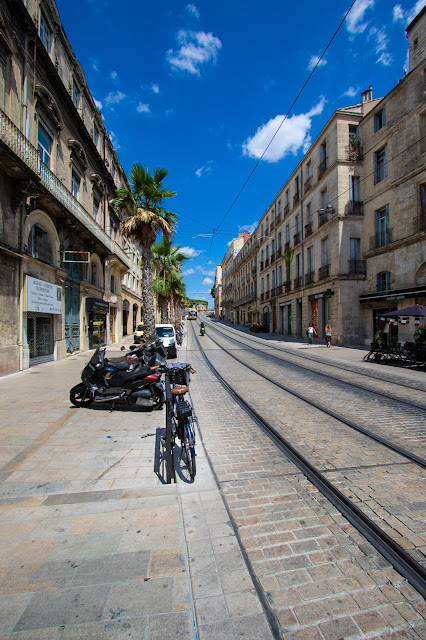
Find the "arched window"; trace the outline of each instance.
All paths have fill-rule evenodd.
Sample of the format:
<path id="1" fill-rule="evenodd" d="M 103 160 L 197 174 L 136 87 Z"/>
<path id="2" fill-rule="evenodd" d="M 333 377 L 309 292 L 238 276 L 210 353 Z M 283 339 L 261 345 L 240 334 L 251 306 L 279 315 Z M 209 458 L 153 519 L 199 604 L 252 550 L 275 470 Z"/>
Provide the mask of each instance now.
<path id="1" fill-rule="evenodd" d="M 91 283 L 96 286 L 99 286 L 99 274 L 97 266 L 92 261 L 91 268 Z"/>
<path id="2" fill-rule="evenodd" d="M 33 257 L 50 264 L 53 262 L 53 254 L 52 247 L 49 235 L 45 229 L 40 224 L 35 224 L 31 227 L 28 239 L 28 253 Z"/>

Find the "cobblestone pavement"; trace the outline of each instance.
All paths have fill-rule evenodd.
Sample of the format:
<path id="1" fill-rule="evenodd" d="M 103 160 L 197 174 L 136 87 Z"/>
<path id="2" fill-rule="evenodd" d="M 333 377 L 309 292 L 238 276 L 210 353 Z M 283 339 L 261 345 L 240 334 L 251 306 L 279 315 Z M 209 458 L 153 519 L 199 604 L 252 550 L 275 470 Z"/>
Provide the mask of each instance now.
<path id="1" fill-rule="evenodd" d="M 195 350 L 190 358 L 198 372 L 191 389 L 197 409 L 203 440 L 231 516 L 250 562 L 256 584 L 261 587 L 280 625 L 283 636 L 288 639 L 331 638 L 426 638 L 425 601 L 306 479 L 280 452 L 227 394 L 209 371 L 192 340 L 189 346 Z M 240 365 L 223 357 L 217 346 L 203 339 L 203 345 L 216 364 L 221 360 L 223 373 L 244 388 L 250 399 L 260 398 L 262 402 L 261 414 L 266 407 L 282 425 L 298 439 L 303 447 L 316 446 L 317 459 L 342 483 L 363 464 L 361 445 L 349 454 L 342 440 L 346 435 L 333 419 L 321 420 L 321 438 L 318 439 L 319 417 L 308 416 L 300 401 L 276 396 L 260 382 L 241 372 Z M 382 506 L 392 527 L 394 518 L 404 520 L 397 512 L 401 496 L 407 501 L 406 489 L 412 487 L 413 493 L 419 476 L 410 476 L 407 484 L 399 486 L 413 471 L 414 465 L 394 464 L 403 461 L 397 454 L 389 452 L 386 470 L 394 470 L 393 485 L 380 486 Z M 338 443 L 338 456 L 327 466 L 328 442 L 322 442 L 324 426 L 331 442 Z M 376 452 L 372 443 L 367 462 L 370 474 L 385 475 L 374 466 Z M 365 475 L 355 498 L 361 500 L 366 487 Z M 400 533 L 404 538 L 408 532 L 402 526 Z M 369 505 L 373 512 L 376 506 L 370 498 Z M 370 484 L 377 481 L 376 475 L 369 478 Z"/>

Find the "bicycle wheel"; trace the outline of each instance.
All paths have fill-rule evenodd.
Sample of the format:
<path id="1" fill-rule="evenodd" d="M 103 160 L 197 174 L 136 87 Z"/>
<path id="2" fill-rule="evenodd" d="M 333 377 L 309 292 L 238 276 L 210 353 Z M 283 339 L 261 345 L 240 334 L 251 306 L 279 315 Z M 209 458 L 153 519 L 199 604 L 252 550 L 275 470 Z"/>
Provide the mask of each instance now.
<path id="1" fill-rule="evenodd" d="M 195 479 L 196 471 L 196 465 L 195 452 L 194 445 L 189 443 L 191 442 L 188 438 L 188 432 L 192 435 L 192 430 L 188 420 L 185 420 L 185 426 L 183 436 L 182 445 L 182 449 L 185 455 L 186 464 L 191 480 Z M 193 444 L 194 440 L 192 436 L 191 441 Z"/>

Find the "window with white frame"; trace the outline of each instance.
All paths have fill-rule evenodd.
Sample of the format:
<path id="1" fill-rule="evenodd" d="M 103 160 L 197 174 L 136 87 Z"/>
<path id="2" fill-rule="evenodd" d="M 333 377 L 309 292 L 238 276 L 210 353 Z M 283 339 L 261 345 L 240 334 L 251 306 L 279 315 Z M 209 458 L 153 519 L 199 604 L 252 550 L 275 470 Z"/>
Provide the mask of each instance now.
<path id="1" fill-rule="evenodd" d="M 96 125 L 94 125 L 93 130 L 93 141 L 96 147 L 98 147 L 99 135 L 99 131 Z"/>
<path id="2" fill-rule="evenodd" d="M 386 123 L 386 108 L 384 105 L 374 116 L 374 131 L 376 132 L 382 128 Z"/>
<path id="3" fill-rule="evenodd" d="M 47 127 L 39 119 L 38 124 L 38 142 L 39 156 L 42 163 L 51 169 L 51 160 L 53 144 L 53 136 Z"/>
<path id="4" fill-rule="evenodd" d="M 307 248 L 307 272 L 311 274 L 314 270 L 314 261 L 313 246 Z"/>
<path id="5" fill-rule="evenodd" d="M 376 241 L 375 244 L 376 248 L 382 247 L 388 245 L 390 241 L 389 213 L 389 205 L 387 204 L 380 209 L 375 211 L 375 237 Z"/>
<path id="6" fill-rule="evenodd" d="M 390 289 L 390 281 L 391 275 L 389 271 L 385 271 L 377 274 L 377 292 L 382 293 L 388 292 Z"/>
<path id="7" fill-rule="evenodd" d="M 374 161 L 374 184 L 376 184 L 387 178 L 388 174 L 388 161 L 387 144 L 376 152 L 375 152 L 373 157 Z"/>
<path id="8" fill-rule="evenodd" d="M 100 203 L 101 197 L 99 196 L 101 195 L 96 192 L 94 192 L 93 197 L 93 209 L 92 211 L 94 220 L 99 223 Z"/>
<path id="9" fill-rule="evenodd" d="M 290 229 L 288 224 L 285 229 L 285 235 L 286 243 L 289 243 L 290 241 Z"/>
<path id="10" fill-rule="evenodd" d="M 74 165 L 72 165 L 71 172 L 71 192 L 75 199 L 79 199 L 80 188 L 81 182 L 81 175 L 80 173 Z"/>
<path id="11" fill-rule="evenodd" d="M 359 202 L 360 200 L 360 177 L 358 176 L 352 175 L 354 176 L 350 176 L 350 201 L 353 202 Z"/>
<path id="12" fill-rule="evenodd" d="M 329 264 L 329 242 L 328 237 L 326 237 L 322 239 L 321 244 L 321 246 L 322 266 L 325 266 Z"/>

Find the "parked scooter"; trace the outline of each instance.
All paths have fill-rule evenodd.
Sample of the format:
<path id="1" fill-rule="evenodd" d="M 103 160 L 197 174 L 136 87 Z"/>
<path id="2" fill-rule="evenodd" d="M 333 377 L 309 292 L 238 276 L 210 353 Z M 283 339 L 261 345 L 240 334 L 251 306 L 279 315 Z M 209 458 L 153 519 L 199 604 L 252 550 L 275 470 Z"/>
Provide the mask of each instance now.
<path id="1" fill-rule="evenodd" d="M 105 356 L 106 347 L 98 347 L 91 359 L 82 372 L 81 376 L 82 382 L 71 389 L 70 394 L 70 400 L 76 407 L 87 407 L 94 403 L 106 403 L 134 405 L 159 410 L 163 405 L 165 400 L 163 384 L 160 380 L 161 374 L 156 371 L 166 363 L 166 354 L 163 347 L 155 345 L 152 351 L 135 350 L 141 352 L 135 361 L 110 361 Z M 144 363 L 144 359 L 148 359 L 148 363 Z"/>
<path id="2" fill-rule="evenodd" d="M 201 322 L 200 325 L 200 336 L 204 336 L 205 334 L 205 326 L 204 322 Z"/>

